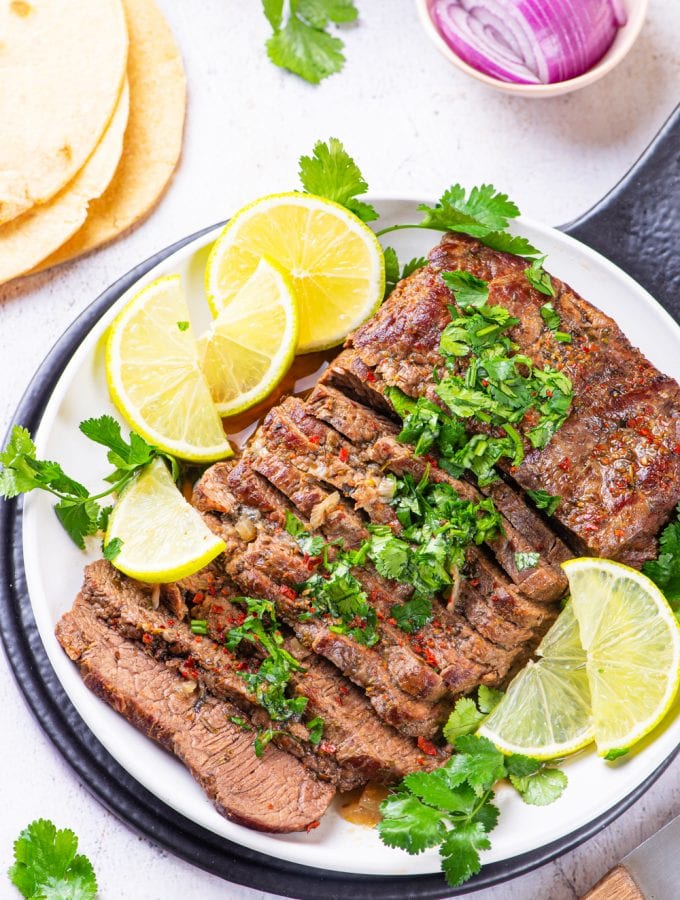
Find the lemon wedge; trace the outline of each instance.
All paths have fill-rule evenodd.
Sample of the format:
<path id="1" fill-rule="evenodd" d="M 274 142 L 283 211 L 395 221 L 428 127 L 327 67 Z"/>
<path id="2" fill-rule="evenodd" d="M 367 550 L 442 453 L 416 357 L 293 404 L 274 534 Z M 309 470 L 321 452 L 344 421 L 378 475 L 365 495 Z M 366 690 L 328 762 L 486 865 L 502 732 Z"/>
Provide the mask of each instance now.
<path id="1" fill-rule="evenodd" d="M 480 728 L 479 733 L 488 738 L 504 753 L 521 753 L 539 759 L 551 759 L 573 753 L 592 742 L 593 734 L 590 691 L 586 669 L 586 655 L 580 643 L 579 628 L 571 602 L 566 606 L 537 649 L 538 661 L 529 663 L 512 681 L 505 695 Z"/>
<path id="2" fill-rule="evenodd" d="M 224 432 L 219 414 L 212 401 L 208 384 L 202 371 L 179 276 L 166 276 L 152 282 L 133 297 L 110 326 L 106 349 L 106 376 L 112 400 L 131 427 L 151 443 L 171 454 L 184 459 L 205 462 L 232 456 L 232 451 Z"/>
<path id="3" fill-rule="evenodd" d="M 594 731 L 598 752 L 602 757 L 615 750 L 626 750 L 648 733 L 662 720 L 674 700 L 680 681 L 680 628 L 672 610 L 657 586 L 642 573 L 619 563 L 603 559 L 581 558 L 568 561 L 562 565 L 569 581 L 574 612 L 579 625 L 580 639 L 586 654 L 586 668 L 592 701 Z"/>
<path id="4" fill-rule="evenodd" d="M 225 549 L 225 543 L 210 531 L 199 514 L 185 499 L 175 484 L 165 463 L 159 457 L 148 465 L 122 493 L 110 516 L 104 544 L 109 545 L 117 538 L 121 543 L 120 552 L 111 560 L 114 566 L 135 579 L 151 583 L 165 583 L 175 581 L 194 573 L 205 566 Z"/>
<path id="5" fill-rule="evenodd" d="M 212 398 L 221 416 L 233 415 L 247 409 L 266 397 L 282 379 L 294 358 L 298 335 L 298 313 L 296 300 L 288 277 L 280 268 L 267 259 L 262 259 L 252 275 L 239 291 L 234 300 L 223 308 L 207 334 L 198 340 L 202 368 L 210 388 Z"/>
<path id="6" fill-rule="evenodd" d="M 336 346 L 351 331 L 373 314 L 382 300 L 385 285 L 383 253 L 376 237 L 369 227 L 345 208 L 329 200 L 311 194 L 286 193 L 266 196 L 246 206 L 234 215 L 218 238 L 210 254 L 206 269 L 206 293 L 214 315 L 218 316 L 223 309 L 233 303 L 264 257 L 281 267 L 290 277 L 299 308 L 300 322 L 297 352 L 304 353 Z"/>

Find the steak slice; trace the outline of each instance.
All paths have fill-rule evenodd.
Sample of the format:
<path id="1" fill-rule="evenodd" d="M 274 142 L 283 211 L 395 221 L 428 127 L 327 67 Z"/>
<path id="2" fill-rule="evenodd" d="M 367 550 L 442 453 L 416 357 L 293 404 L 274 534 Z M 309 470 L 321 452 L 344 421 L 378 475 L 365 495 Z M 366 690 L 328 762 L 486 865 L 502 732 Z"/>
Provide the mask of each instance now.
<path id="1" fill-rule="evenodd" d="M 292 756 L 270 746 L 259 760 L 254 753 L 252 734 L 231 722 L 230 717 L 239 714 L 238 708 L 225 701 L 207 696 L 200 705 L 184 689 L 184 680 L 170 665 L 153 659 L 137 644 L 124 638 L 98 619 L 90 605 L 79 594 L 71 611 L 66 613 L 57 624 L 56 635 L 67 654 L 78 665 L 85 684 L 136 727 L 179 758 L 206 792 L 220 813 L 238 823 L 257 830 L 275 833 L 301 831 L 314 826 L 327 809 L 335 793 L 334 787 L 319 780 Z"/>
<path id="2" fill-rule="evenodd" d="M 544 489 L 563 498 L 554 518 L 567 532 L 576 551 L 614 558 L 638 565 L 655 553 L 655 536 L 680 499 L 680 389 L 675 381 L 660 374 L 628 341 L 614 321 L 587 303 L 567 286 L 553 278 L 556 295 L 552 301 L 563 328 L 573 336 L 570 344 L 557 343 L 539 313 L 547 298 L 531 287 L 524 275 L 525 260 L 495 251 L 464 235 L 447 235 L 430 255 L 430 265 L 403 281 L 376 315 L 349 339 L 365 367 L 414 396 L 434 396 L 431 366 L 436 362 L 439 335 L 449 320 L 447 308 L 453 301 L 438 275 L 441 270 L 463 270 L 489 281 L 489 304 L 502 304 L 520 320 L 509 335 L 537 365 L 557 367 L 572 379 L 575 398 L 569 418 L 544 450 L 528 449 L 523 463 L 508 474 L 524 489 Z M 351 359 L 341 362 L 345 374 L 357 366 Z"/>

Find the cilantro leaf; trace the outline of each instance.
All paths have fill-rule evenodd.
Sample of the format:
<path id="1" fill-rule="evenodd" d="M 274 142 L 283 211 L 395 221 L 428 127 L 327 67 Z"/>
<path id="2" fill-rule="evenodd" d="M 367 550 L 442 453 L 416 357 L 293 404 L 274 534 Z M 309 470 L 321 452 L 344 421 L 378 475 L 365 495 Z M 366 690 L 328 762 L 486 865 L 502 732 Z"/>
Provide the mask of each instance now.
<path id="1" fill-rule="evenodd" d="M 111 561 L 116 558 L 122 549 L 123 543 L 122 538 L 115 537 L 106 544 L 102 543 L 102 551 L 105 559 Z"/>
<path id="2" fill-rule="evenodd" d="M 284 5 L 282 0 L 263 0 L 264 13 L 274 32 L 266 44 L 268 56 L 273 63 L 294 73 L 313 84 L 317 84 L 324 78 L 341 70 L 345 60 L 343 52 L 344 44 L 340 39 L 327 33 L 326 28 L 330 22 L 338 24 L 354 21 L 358 14 L 353 0 L 292 0 L 286 6 L 287 20 L 284 25 Z"/>
<path id="3" fill-rule="evenodd" d="M 97 880 L 91 864 L 85 856 L 77 853 L 78 839 L 70 829 L 57 830 L 52 822 L 41 819 L 32 822 L 22 831 L 14 845 L 15 862 L 7 873 L 11 881 L 25 898 L 48 900 L 91 900 L 97 893 Z"/>
<path id="4" fill-rule="evenodd" d="M 542 268 L 546 257 L 544 256 L 533 260 L 530 266 L 523 271 L 530 285 L 543 294 L 552 297 L 557 296 L 549 274 Z"/>
<path id="5" fill-rule="evenodd" d="M 560 797 L 567 785 L 567 775 L 559 769 L 552 767 L 545 767 L 541 766 L 536 773 L 524 776 L 510 774 L 510 780 L 526 804 L 539 806 L 548 805 Z"/>
<path id="6" fill-rule="evenodd" d="M 401 848 L 412 854 L 416 854 L 441 843 L 446 833 L 445 827 L 439 810 L 425 804 L 408 792 L 391 794 L 380 806 L 382 819 L 378 826 L 378 832 L 381 839 L 387 846 Z"/>
<path id="7" fill-rule="evenodd" d="M 391 613 L 395 619 L 399 628 L 405 632 L 411 634 L 422 628 L 432 620 L 434 615 L 431 601 L 425 597 L 416 597 L 404 603 L 392 606 Z"/>
<path id="8" fill-rule="evenodd" d="M 307 722 L 306 726 L 308 730 L 308 738 L 310 743 L 316 746 L 321 742 L 323 735 L 325 723 L 323 719 L 319 716 L 317 716 Z"/>
<path id="9" fill-rule="evenodd" d="M 465 823 L 447 833 L 446 837 L 441 846 L 442 868 L 449 884 L 453 887 L 458 886 L 480 871 L 481 865 L 479 854 L 480 850 L 489 849 L 491 845 L 484 825 L 481 821 Z"/>
<path id="10" fill-rule="evenodd" d="M 477 703 L 482 713 L 489 714 L 498 704 L 504 695 L 503 691 L 490 688 L 485 685 L 480 685 L 478 689 L 478 694 Z"/>
<path id="11" fill-rule="evenodd" d="M 462 767 L 466 773 L 467 781 L 479 797 L 499 780 L 505 776 L 504 758 L 502 753 L 486 738 L 469 734 L 460 736 L 455 740 L 455 748 L 458 752 L 449 762 L 457 768 Z"/>
<path id="12" fill-rule="evenodd" d="M 526 552 L 516 552 L 514 555 L 515 566 L 519 572 L 527 569 L 534 568 L 537 566 L 540 560 L 540 553 L 532 551 Z"/>
<path id="13" fill-rule="evenodd" d="M 183 320 L 176 322 L 178 330 L 181 332 L 185 332 L 189 329 L 190 325 L 189 321 Z"/>
<path id="14" fill-rule="evenodd" d="M 100 508 L 94 500 L 77 500 L 62 499 L 54 507 L 57 517 L 64 528 L 74 542 L 81 549 L 85 549 L 84 537 L 96 534 L 99 529 L 99 520 Z"/>
<path id="15" fill-rule="evenodd" d="M 403 782 L 410 792 L 427 804 L 449 812 L 471 814 L 477 802 L 476 793 L 465 783 L 465 778 L 463 774 L 452 772 L 444 766 L 429 772 L 412 772 L 405 777 Z"/>
<path id="16" fill-rule="evenodd" d="M 326 143 L 319 141 L 315 144 L 312 156 L 302 156 L 299 161 L 299 174 L 302 185 L 306 192 L 324 197 L 344 206 L 365 222 L 371 222 L 379 217 L 374 207 L 355 198 L 366 193 L 368 186 L 356 163 L 349 155 L 340 141 L 332 136 Z"/>
<path id="17" fill-rule="evenodd" d="M 421 268 L 425 267 L 427 264 L 427 259 L 424 257 L 414 257 L 406 263 L 404 265 L 401 272 L 401 279 L 405 279 L 414 272 Z"/>
<path id="18" fill-rule="evenodd" d="M 454 745 L 457 738 L 463 735 L 469 734 L 477 730 L 485 718 L 484 714 L 478 710 L 477 706 L 472 698 L 461 698 L 456 703 L 453 711 L 443 729 L 444 737 L 449 744 Z"/>
<path id="19" fill-rule="evenodd" d="M 656 560 L 645 562 L 642 568 L 643 573 L 653 580 L 663 592 L 666 598 L 676 611 L 680 608 L 680 503 L 676 510 L 678 518 L 665 527 L 661 533 L 659 540 L 659 554 Z"/>
<path id="20" fill-rule="evenodd" d="M 318 556 L 323 550 L 325 542 L 322 536 L 314 535 L 307 531 L 299 518 L 286 509 L 286 515 L 285 526 L 286 530 L 296 541 L 298 545 L 307 556 L 312 557 Z"/>
<path id="21" fill-rule="evenodd" d="M 442 279 L 445 283 L 454 293 L 457 304 L 462 308 L 483 306 L 487 303 L 489 291 L 487 282 L 474 276 L 470 273 L 461 270 L 442 272 Z"/>
<path id="22" fill-rule="evenodd" d="M 549 517 L 553 515 L 559 506 L 562 498 L 557 495 L 552 495 L 541 488 L 536 490 L 527 490 L 526 493 L 534 503 L 538 509 L 543 509 Z"/>
<path id="23" fill-rule="evenodd" d="M 526 258 L 537 255 L 541 252 L 535 247 L 524 237 L 512 235 L 507 232 L 501 231 L 487 233 L 481 239 L 484 244 L 492 249 L 503 252 Z"/>
<path id="24" fill-rule="evenodd" d="M 448 231 L 461 231 L 473 236 L 482 237 L 486 234 L 507 228 L 509 220 L 519 215 L 519 210 L 506 194 L 499 192 L 491 185 L 474 186 L 467 197 L 465 189 L 460 184 L 455 184 L 444 192 L 433 208 L 424 203 L 417 209 L 425 213 L 422 224 Z"/>
<path id="25" fill-rule="evenodd" d="M 386 247 L 383 252 L 385 265 L 385 285 L 384 300 L 391 294 L 399 280 L 400 275 L 399 260 L 395 249 L 391 247 Z"/>
<path id="26" fill-rule="evenodd" d="M 540 314 L 547 327 L 551 330 L 554 331 L 558 330 L 561 323 L 560 318 L 553 305 L 550 301 L 540 307 Z"/>

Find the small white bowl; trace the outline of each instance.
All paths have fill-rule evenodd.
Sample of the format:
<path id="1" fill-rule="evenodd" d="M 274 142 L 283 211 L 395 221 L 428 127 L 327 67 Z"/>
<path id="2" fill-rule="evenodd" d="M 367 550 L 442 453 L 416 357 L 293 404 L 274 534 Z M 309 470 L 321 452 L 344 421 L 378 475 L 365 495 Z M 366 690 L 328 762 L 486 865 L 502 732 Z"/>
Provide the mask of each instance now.
<path id="1" fill-rule="evenodd" d="M 619 29 L 612 44 L 601 60 L 582 75 L 559 82 L 547 84 L 530 84 L 506 82 L 485 74 L 463 61 L 447 44 L 437 27 L 430 13 L 430 3 L 426 0 L 415 0 L 420 19 L 425 31 L 443 55 L 454 65 L 464 73 L 498 90 L 515 95 L 529 97 L 552 97 L 573 91 L 591 84 L 603 77 L 609 72 L 626 56 L 640 33 L 645 17 L 649 0 L 624 0 L 623 4 L 627 15 L 627 23 Z"/>

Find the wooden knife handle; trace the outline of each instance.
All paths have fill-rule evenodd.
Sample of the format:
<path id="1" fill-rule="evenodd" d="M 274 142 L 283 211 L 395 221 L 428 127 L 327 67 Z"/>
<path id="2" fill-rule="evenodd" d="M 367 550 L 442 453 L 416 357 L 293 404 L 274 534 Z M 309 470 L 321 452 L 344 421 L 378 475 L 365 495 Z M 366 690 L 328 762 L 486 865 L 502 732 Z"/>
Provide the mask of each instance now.
<path id="1" fill-rule="evenodd" d="M 588 893 L 583 896 L 582 900 L 645 900 L 644 896 L 631 876 L 623 866 L 618 865 L 604 876 Z"/>

